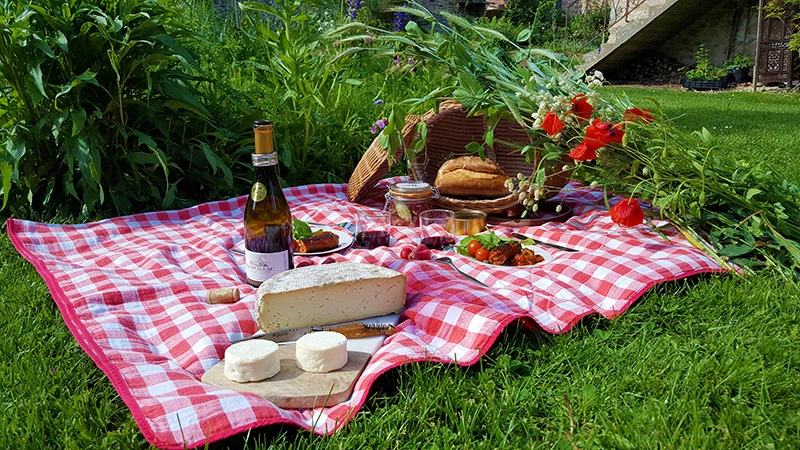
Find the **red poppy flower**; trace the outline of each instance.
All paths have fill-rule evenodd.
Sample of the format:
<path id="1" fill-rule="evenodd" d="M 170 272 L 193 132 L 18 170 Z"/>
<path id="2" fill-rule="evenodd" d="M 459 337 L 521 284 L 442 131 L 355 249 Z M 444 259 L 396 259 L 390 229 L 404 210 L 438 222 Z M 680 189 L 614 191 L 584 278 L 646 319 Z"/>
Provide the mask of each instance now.
<path id="1" fill-rule="evenodd" d="M 599 147 L 594 147 L 590 145 L 584 140 L 569 153 L 568 157 L 574 160 L 579 161 L 585 161 L 594 160 L 597 158 L 596 149 Z"/>
<path id="2" fill-rule="evenodd" d="M 576 94 L 571 101 L 572 105 L 571 112 L 577 117 L 582 120 L 588 121 L 591 117 L 591 115 L 594 109 L 593 106 L 588 103 L 588 100 L 585 94 Z"/>
<path id="3" fill-rule="evenodd" d="M 640 119 L 645 123 L 649 123 L 653 122 L 654 118 L 650 110 L 643 110 L 636 108 L 626 109 L 623 119 L 626 122 L 634 122 Z"/>
<path id="4" fill-rule="evenodd" d="M 637 199 L 632 198 L 628 199 L 627 198 L 620 201 L 610 208 L 610 214 L 613 221 L 621 226 L 630 227 L 643 223 L 644 219 L 644 213 Z"/>
<path id="5" fill-rule="evenodd" d="M 553 136 L 557 134 L 565 127 L 564 123 L 560 121 L 558 115 L 551 111 L 548 111 L 542 123 L 542 128 L 546 131 L 549 136 Z"/>
<path id="6" fill-rule="evenodd" d="M 586 131 L 586 135 L 584 142 L 591 146 L 595 146 L 595 149 L 606 146 L 612 143 L 621 143 L 625 132 L 622 128 L 624 124 L 614 124 L 610 122 L 603 122 L 598 118 L 593 121 Z"/>

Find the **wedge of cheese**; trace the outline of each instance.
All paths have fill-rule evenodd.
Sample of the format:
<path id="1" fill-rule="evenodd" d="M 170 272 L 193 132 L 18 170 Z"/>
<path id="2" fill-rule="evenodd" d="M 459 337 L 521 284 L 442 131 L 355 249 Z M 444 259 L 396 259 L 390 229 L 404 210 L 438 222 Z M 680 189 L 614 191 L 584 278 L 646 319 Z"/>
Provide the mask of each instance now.
<path id="1" fill-rule="evenodd" d="M 406 277 L 401 273 L 381 266 L 348 262 L 306 266 L 282 272 L 262 283 L 258 290 L 255 309 L 256 319 L 261 329 L 266 332 L 289 328 L 315 326 L 345 322 L 400 312 L 404 308 L 406 297 Z"/>

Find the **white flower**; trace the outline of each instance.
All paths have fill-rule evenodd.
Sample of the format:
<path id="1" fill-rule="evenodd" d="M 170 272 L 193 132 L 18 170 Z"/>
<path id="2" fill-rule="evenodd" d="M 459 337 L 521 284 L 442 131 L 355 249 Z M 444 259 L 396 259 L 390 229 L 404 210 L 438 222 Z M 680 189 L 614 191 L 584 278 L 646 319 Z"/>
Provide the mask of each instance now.
<path id="1" fill-rule="evenodd" d="M 604 76 L 603 73 L 598 70 L 595 70 L 593 75 L 595 79 L 602 80 L 604 80 Z"/>
<path id="2" fill-rule="evenodd" d="M 569 170 L 569 166 L 565 164 L 565 165 L 562 166 L 562 171 L 567 171 Z"/>

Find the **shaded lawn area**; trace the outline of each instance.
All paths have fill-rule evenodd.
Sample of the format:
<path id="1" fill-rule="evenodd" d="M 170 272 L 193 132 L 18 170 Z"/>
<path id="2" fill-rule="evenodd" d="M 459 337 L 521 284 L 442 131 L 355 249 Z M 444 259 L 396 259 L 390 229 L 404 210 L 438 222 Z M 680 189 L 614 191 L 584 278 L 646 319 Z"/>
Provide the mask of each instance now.
<path id="1" fill-rule="evenodd" d="M 331 438 L 321 438 L 287 427 L 269 427 L 232 438 L 211 448 L 490 448 L 800 448 L 800 291 L 793 283 L 765 274 L 746 279 L 723 276 L 705 276 L 655 287 L 618 320 L 589 317 L 564 336 L 551 336 L 510 326 L 482 361 L 470 368 L 428 364 L 407 365 L 382 377 L 354 421 Z M 14 448 L 148 448 L 128 410 L 109 383 L 71 337 L 40 276 L 14 250 L 5 233 L 0 240 L 0 354 L 0 447 Z M 715 134 L 724 150 L 753 162 L 766 161 L 782 174 L 798 181 L 800 173 L 794 153 L 800 142 L 800 97 L 771 94 L 733 93 L 706 94 L 650 89 L 608 88 L 605 94 L 626 92 L 640 107 L 653 108 L 645 99 L 654 97 L 684 131 L 705 126 Z"/>

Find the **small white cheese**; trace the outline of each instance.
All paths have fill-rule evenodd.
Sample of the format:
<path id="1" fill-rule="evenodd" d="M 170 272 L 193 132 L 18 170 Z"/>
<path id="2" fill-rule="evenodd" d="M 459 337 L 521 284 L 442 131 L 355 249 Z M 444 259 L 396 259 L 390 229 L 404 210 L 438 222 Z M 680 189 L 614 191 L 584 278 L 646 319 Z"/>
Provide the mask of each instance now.
<path id="1" fill-rule="evenodd" d="M 406 301 L 406 278 L 402 273 L 381 266 L 348 262 L 307 266 L 279 273 L 265 281 L 258 289 L 255 310 L 256 319 L 261 329 L 266 332 L 289 328 L 315 326 L 351 321 L 401 312 Z"/>
<path id="2" fill-rule="evenodd" d="M 263 380 L 272 377 L 280 371 L 280 361 L 278 355 L 279 346 L 275 342 L 263 339 L 256 339 L 236 343 L 226 349 L 225 354 L 224 374 L 229 380 L 237 382 L 251 382 Z"/>
<path id="3" fill-rule="evenodd" d="M 327 331 L 315 332 L 302 336 L 296 343 L 296 363 L 299 368 L 308 372 L 322 373 L 329 372 L 340 369 L 346 365 L 348 360 L 347 343 L 347 338 L 343 335 L 337 332 Z"/>

